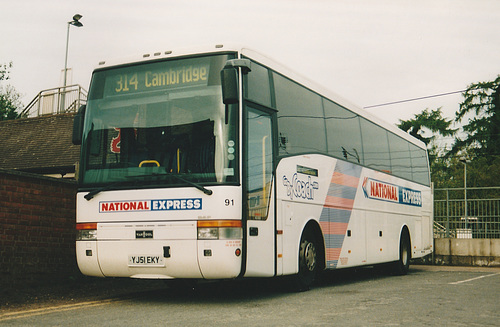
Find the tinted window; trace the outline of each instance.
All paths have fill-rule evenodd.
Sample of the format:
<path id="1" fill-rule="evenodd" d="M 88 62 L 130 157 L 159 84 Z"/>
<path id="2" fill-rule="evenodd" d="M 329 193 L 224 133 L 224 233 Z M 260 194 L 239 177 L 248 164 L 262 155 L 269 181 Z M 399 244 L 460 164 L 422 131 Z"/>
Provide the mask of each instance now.
<path id="1" fill-rule="evenodd" d="M 276 104 L 278 111 L 279 149 L 279 154 L 282 155 L 309 152 L 326 152 L 326 140 L 323 110 L 320 96 L 297 84 L 277 74 L 273 74 L 275 89 Z"/>
<path id="2" fill-rule="evenodd" d="M 243 77 L 246 78 L 245 88 L 244 90 L 246 98 L 253 101 L 264 105 L 270 107 L 271 103 L 270 86 L 268 69 L 252 61 L 251 67 L 251 71 Z"/>
<path id="3" fill-rule="evenodd" d="M 429 176 L 428 167 L 427 154 L 425 150 L 418 147 L 409 143 L 412 166 L 412 179 L 417 182 L 422 184 L 429 185 Z"/>
<path id="4" fill-rule="evenodd" d="M 270 195 L 272 175 L 272 161 L 273 155 L 272 150 L 271 117 L 264 113 L 247 107 L 247 144 L 246 148 L 247 162 L 247 174 L 246 178 L 247 182 L 248 218 L 255 220 L 266 220 L 270 201 Z"/>
<path id="5" fill-rule="evenodd" d="M 236 106 L 223 106 L 220 80 L 220 72 L 227 59 L 233 59 L 232 54 L 149 62 L 94 72 L 91 90 L 87 104 L 80 170 L 81 185 L 90 186 L 115 184 L 135 188 L 137 182 L 155 187 L 173 187 L 186 186 L 193 182 L 207 184 L 237 182 L 238 174 L 238 114 Z"/>
<path id="6" fill-rule="evenodd" d="M 324 107 L 327 131 L 328 151 L 330 155 L 345 159 L 352 162 L 359 163 L 363 163 L 359 116 L 332 102 L 324 99 Z"/>
<path id="7" fill-rule="evenodd" d="M 405 140 L 391 133 L 388 134 L 390 151 L 391 167 L 392 173 L 397 176 L 408 179 L 412 179 L 412 174 L 411 161 L 409 149 L 409 143 Z"/>
<path id="8" fill-rule="evenodd" d="M 361 128 L 363 147 L 364 164 L 371 168 L 387 172 L 391 172 L 389 151 L 387 135 L 387 131 L 363 118 L 361 120 Z"/>

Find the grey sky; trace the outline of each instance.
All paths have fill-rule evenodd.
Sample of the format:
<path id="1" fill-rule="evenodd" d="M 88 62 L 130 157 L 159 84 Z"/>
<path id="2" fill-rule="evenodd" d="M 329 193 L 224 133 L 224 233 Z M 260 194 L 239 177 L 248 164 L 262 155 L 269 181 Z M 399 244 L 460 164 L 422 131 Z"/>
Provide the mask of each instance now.
<path id="1" fill-rule="evenodd" d="M 235 43 L 245 45 L 271 57 L 292 69 L 362 107 L 399 100 L 465 89 L 469 83 L 494 79 L 500 72 L 500 0 L 339 0 L 212 0 L 208 1 L 194 0 L 117 1 L 97 0 L 76 1 L 60 0 L 2 0 L 0 6 L 0 28 L 2 35 L 0 46 L 0 63 L 14 61 L 10 83 L 24 96 L 22 100 L 26 104 L 41 90 L 59 86 L 64 62 L 67 23 L 77 13 L 83 15 L 81 28 L 71 27 L 68 66 L 73 68 L 73 82 L 88 88 L 92 68 L 101 60 L 202 44 Z M 457 95 L 369 109 L 374 114 L 391 123 L 408 118 L 428 107 L 432 109 L 442 106 L 446 116 L 452 117 L 462 97 Z"/>

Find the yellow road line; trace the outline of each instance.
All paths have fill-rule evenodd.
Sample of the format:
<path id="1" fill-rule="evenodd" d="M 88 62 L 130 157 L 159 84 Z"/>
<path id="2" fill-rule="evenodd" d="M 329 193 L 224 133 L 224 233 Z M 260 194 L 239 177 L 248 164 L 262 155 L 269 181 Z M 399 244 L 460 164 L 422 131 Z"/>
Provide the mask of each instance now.
<path id="1" fill-rule="evenodd" d="M 34 316 L 66 311 L 79 309 L 82 308 L 87 308 L 105 305 L 112 303 L 117 303 L 126 301 L 128 300 L 122 300 L 106 299 L 104 300 L 83 302 L 72 304 L 55 306 L 36 309 L 18 311 L 2 314 L 0 316 L 0 322 L 3 321 L 17 319 L 26 318 Z"/>

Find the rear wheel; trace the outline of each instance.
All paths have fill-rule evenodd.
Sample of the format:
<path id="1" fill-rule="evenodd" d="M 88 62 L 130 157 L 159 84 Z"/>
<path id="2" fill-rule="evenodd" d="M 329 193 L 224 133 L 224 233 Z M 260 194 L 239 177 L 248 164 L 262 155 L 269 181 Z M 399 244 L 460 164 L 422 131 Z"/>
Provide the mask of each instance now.
<path id="1" fill-rule="evenodd" d="M 309 289 L 313 283 L 316 277 L 318 268 L 318 244 L 316 239 L 313 233 L 309 231 L 305 231 L 301 237 L 299 253 L 299 271 L 295 278 L 295 286 L 298 291 L 304 291 Z"/>
<path id="2" fill-rule="evenodd" d="M 399 260 L 395 263 L 395 267 L 394 272 L 398 275 L 405 275 L 408 273 L 411 255 L 410 243 L 410 239 L 408 234 L 406 230 L 404 230 L 401 236 L 399 250 Z"/>

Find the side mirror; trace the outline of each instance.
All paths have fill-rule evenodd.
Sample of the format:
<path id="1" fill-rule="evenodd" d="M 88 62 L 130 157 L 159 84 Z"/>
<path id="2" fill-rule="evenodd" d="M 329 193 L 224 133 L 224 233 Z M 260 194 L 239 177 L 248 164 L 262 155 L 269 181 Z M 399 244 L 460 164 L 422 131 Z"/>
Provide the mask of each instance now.
<path id="1" fill-rule="evenodd" d="M 250 60 L 246 59 L 233 59 L 227 61 L 224 67 L 221 72 L 221 82 L 223 99 L 223 103 L 227 105 L 230 104 L 237 104 L 239 100 L 238 75 L 238 68 L 241 68 L 242 73 L 246 74 L 251 71 L 251 64 Z"/>
<path id="2" fill-rule="evenodd" d="M 73 124 L 72 143 L 75 145 L 81 145 L 82 141 L 84 123 L 84 119 L 86 107 L 85 105 L 82 105 L 79 109 L 77 114 L 75 115 Z"/>
<path id="3" fill-rule="evenodd" d="M 239 99 L 238 82 L 238 71 L 236 67 L 226 66 L 221 72 L 221 80 L 223 103 L 226 104 L 237 104 Z"/>

